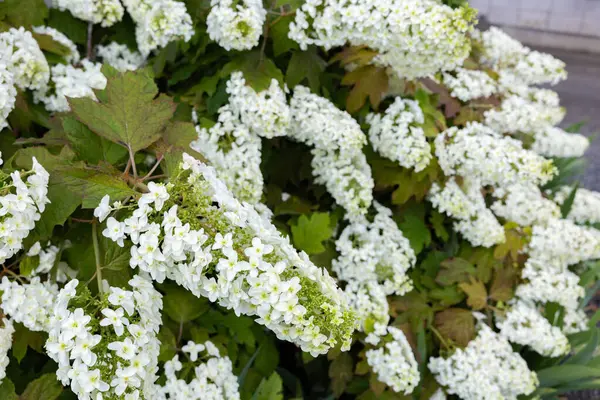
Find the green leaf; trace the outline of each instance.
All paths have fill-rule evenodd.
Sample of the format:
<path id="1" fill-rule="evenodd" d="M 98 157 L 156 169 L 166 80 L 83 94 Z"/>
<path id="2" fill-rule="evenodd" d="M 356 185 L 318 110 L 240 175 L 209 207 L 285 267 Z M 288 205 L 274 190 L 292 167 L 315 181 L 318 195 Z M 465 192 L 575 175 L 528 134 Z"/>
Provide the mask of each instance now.
<path id="1" fill-rule="evenodd" d="M 318 93 L 320 86 L 320 77 L 326 67 L 326 62 L 318 55 L 317 48 L 312 46 L 305 51 L 294 51 L 292 55 L 286 71 L 286 82 L 289 87 L 292 88 L 301 83 L 306 79 L 311 90 Z"/>
<path id="2" fill-rule="evenodd" d="M 331 379 L 331 386 L 335 397 L 339 397 L 344 392 L 347 385 L 352 379 L 353 375 L 353 366 L 354 364 L 351 356 L 346 352 L 342 352 L 332 362 L 329 367 L 329 376 Z"/>
<path id="3" fill-rule="evenodd" d="M 416 254 L 420 254 L 424 247 L 429 245 L 431 242 L 431 234 L 423 220 L 415 215 L 406 215 L 403 222 L 398 225 L 403 234 L 410 242 L 411 246 Z"/>
<path id="4" fill-rule="evenodd" d="M 540 387 L 554 387 L 563 384 L 573 382 L 577 380 L 591 378 L 597 378 L 600 374 L 600 369 L 581 365 L 565 364 L 551 367 L 537 371 L 538 378 L 540 382 Z"/>
<path id="5" fill-rule="evenodd" d="M 442 240 L 442 241 L 447 242 L 449 238 L 449 234 L 444 225 L 445 218 L 444 215 L 434 210 L 430 217 L 430 222 L 434 230 L 436 236 Z"/>
<path id="6" fill-rule="evenodd" d="M 176 338 L 173 332 L 164 324 L 160 329 L 157 339 L 158 338 L 160 342 L 160 348 L 159 361 L 165 362 L 170 360 L 174 357 L 177 352 L 177 347 Z"/>
<path id="7" fill-rule="evenodd" d="M 385 68 L 372 65 L 368 65 L 353 70 L 345 75 L 341 82 L 342 85 L 349 85 L 353 86 L 346 100 L 346 110 L 351 113 L 359 111 L 363 106 L 368 98 L 373 109 L 377 110 L 382 100 L 384 95 L 388 90 L 389 83 L 387 73 Z"/>
<path id="8" fill-rule="evenodd" d="M 169 97 L 163 94 L 155 98 L 159 90 L 147 72 L 143 71 L 129 71 L 108 79 L 107 85 L 102 97 L 105 97 L 105 101 L 97 102 L 89 98 L 75 98 L 69 99 L 71 108 L 77 119 L 86 125 L 94 132 L 111 141 L 130 148 L 132 152 L 136 152 L 147 147 L 160 138 L 161 132 L 175 111 L 175 106 Z"/>
<path id="9" fill-rule="evenodd" d="M 279 363 L 279 352 L 274 342 L 274 339 L 270 336 L 264 336 L 259 346 L 261 350 L 259 352 L 254 363 L 256 370 L 264 376 L 270 376 L 276 368 Z"/>
<path id="10" fill-rule="evenodd" d="M 164 286 L 165 294 L 163 298 L 164 309 L 167 315 L 174 321 L 179 323 L 183 323 L 191 321 L 197 318 L 206 312 L 210 307 L 208 300 L 203 298 L 198 298 L 186 290 L 174 284 L 169 284 Z"/>
<path id="11" fill-rule="evenodd" d="M 260 400 L 283 400 L 283 388 L 282 381 L 279 375 L 275 372 L 268 378 L 268 379 L 264 377 L 254 394 L 253 399 Z"/>
<path id="12" fill-rule="evenodd" d="M 279 18 L 275 24 L 271 25 L 270 30 L 270 35 L 272 39 L 273 47 L 273 52 L 276 58 L 280 55 L 293 49 L 297 50 L 299 47 L 297 43 L 288 37 L 290 23 L 294 21 L 295 17 L 294 15 L 287 15 Z"/>
<path id="13" fill-rule="evenodd" d="M 102 255 L 102 269 L 117 271 L 121 271 L 129 267 L 129 263 L 131 256 L 130 249 L 131 245 L 127 244 L 123 247 L 118 246 L 115 242 L 107 238 L 102 235 L 99 241 L 100 250 Z"/>
<path id="14" fill-rule="evenodd" d="M 14 341 L 12 349 L 13 356 L 20 363 L 26 353 L 28 348 L 31 348 L 39 353 L 43 353 L 43 346 L 46 340 L 47 336 L 45 333 L 31 331 L 23 326 L 22 324 L 16 323 L 15 328 Z"/>
<path id="15" fill-rule="evenodd" d="M 68 140 L 73 150 L 78 156 L 79 159 L 92 164 L 97 164 L 101 161 L 105 161 L 111 164 L 115 164 L 127 156 L 127 150 L 123 147 L 117 144 L 111 142 L 95 134 L 83 124 L 74 118 L 67 116 L 62 119 L 62 126 Z"/>
<path id="16" fill-rule="evenodd" d="M 505 302 L 510 300 L 514 294 L 515 281 L 517 278 L 517 271 L 513 268 L 509 266 L 504 266 L 495 270 L 494 274 L 494 278 L 490 287 L 489 296 L 493 300 Z"/>
<path id="17" fill-rule="evenodd" d="M 64 34 L 75 43 L 80 44 L 86 44 L 87 38 L 87 23 L 74 17 L 67 11 L 60 11 L 54 7 L 49 10 L 49 17 L 47 25 L 58 30 Z"/>
<path id="18" fill-rule="evenodd" d="M 48 8 L 46 5 L 44 0 L 5 0 L 0 3 L 0 16 L 5 16 L 4 20 L 11 25 L 18 28 L 22 26 L 26 28 L 26 29 L 32 26 L 44 25 L 44 21 L 48 16 Z"/>
<path id="19" fill-rule="evenodd" d="M 591 331 L 591 336 L 583 347 L 569 358 L 567 359 L 566 364 L 586 364 L 592 359 L 600 341 L 600 337 L 598 329 L 594 327 Z"/>
<path id="20" fill-rule="evenodd" d="M 562 218 L 567 218 L 572 208 L 580 183 L 576 182 L 569 194 L 569 195 L 564 201 L 561 205 L 560 209 L 561 211 Z"/>
<path id="21" fill-rule="evenodd" d="M 475 267 L 468 261 L 461 258 L 455 257 L 444 260 L 440 264 L 441 267 L 436 278 L 437 283 L 443 286 L 447 286 L 462 282 L 469 282 L 471 276 L 474 276 L 476 272 Z"/>
<path id="22" fill-rule="evenodd" d="M 67 56 L 72 52 L 69 48 L 58 42 L 54 41 L 52 37 L 49 35 L 44 34 L 32 33 L 32 35 L 38 44 L 41 50 L 63 57 Z"/>
<path id="23" fill-rule="evenodd" d="M 451 340 L 461 347 L 466 347 L 470 341 L 475 337 L 475 321 L 471 311 L 459 308 L 450 308 L 436 314 L 434 323 L 440 334 L 446 338 Z"/>
<path id="24" fill-rule="evenodd" d="M 0 399 L 7 400 L 18 400 L 19 398 L 20 397 L 16 394 L 15 387 L 11 380 L 6 378 L 5 377 L 0 386 Z"/>
<path id="25" fill-rule="evenodd" d="M 330 225 L 330 217 L 328 213 L 317 212 L 312 214 L 308 217 L 305 215 L 301 215 L 295 224 L 291 224 L 291 228 L 293 243 L 298 249 L 303 250 L 308 254 L 319 254 L 326 250 L 322 243 L 322 242 L 331 238 L 333 231 Z"/>
<path id="26" fill-rule="evenodd" d="M 19 265 L 19 271 L 21 275 L 25 276 L 29 276 L 39 265 L 39 256 L 26 256 L 24 257 L 23 257 Z"/>
<path id="27" fill-rule="evenodd" d="M 176 170 L 181 162 L 183 153 L 187 153 L 199 160 L 204 160 L 203 156 L 190 148 L 190 143 L 198 138 L 195 127 L 192 123 L 176 121 L 168 124 L 162 135 L 162 139 L 156 143 L 154 149 L 158 156 L 164 155 L 164 170 L 169 174 Z"/>
<path id="28" fill-rule="evenodd" d="M 129 187 L 124 180 L 117 176 L 105 172 L 101 170 L 76 167 L 67 167 L 63 168 L 59 168 L 54 171 L 61 183 L 63 185 L 76 195 L 83 208 L 96 208 L 104 195 L 109 195 L 112 201 L 122 200 L 129 196 L 136 196 L 139 194 Z"/>
<path id="29" fill-rule="evenodd" d="M 459 283 L 459 287 L 467 296 L 467 304 L 471 309 L 476 310 L 481 310 L 487 306 L 487 293 L 486 288 L 483 283 L 471 277 L 470 283 L 465 282 Z"/>
<path id="30" fill-rule="evenodd" d="M 220 78 L 228 78 L 234 71 L 241 71 L 244 75 L 245 80 L 247 85 L 251 86 L 255 91 L 259 92 L 268 89 L 271 83 L 272 79 L 276 79 L 283 86 L 283 74 L 277 67 L 273 61 L 265 57 L 258 50 L 250 53 L 244 53 L 244 55 L 236 58 L 224 66 L 220 73 Z"/>
<path id="31" fill-rule="evenodd" d="M 63 390 L 60 382 L 56 379 L 56 375 L 53 373 L 43 375 L 39 378 L 29 383 L 24 392 L 20 397 L 21 400 L 54 400 L 58 398 Z"/>

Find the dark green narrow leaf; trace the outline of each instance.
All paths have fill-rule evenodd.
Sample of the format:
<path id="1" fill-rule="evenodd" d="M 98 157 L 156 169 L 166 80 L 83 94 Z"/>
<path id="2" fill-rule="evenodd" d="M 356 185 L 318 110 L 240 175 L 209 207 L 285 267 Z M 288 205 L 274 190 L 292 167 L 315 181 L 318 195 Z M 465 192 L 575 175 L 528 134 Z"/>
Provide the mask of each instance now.
<path id="1" fill-rule="evenodd" d="M 580 183 L 578 181 L 573 187 L 569 195 L 565 200 L 561 206 L 561 214 L 563 218 L 567 218 L 572 208 L 578 188 Z"/>

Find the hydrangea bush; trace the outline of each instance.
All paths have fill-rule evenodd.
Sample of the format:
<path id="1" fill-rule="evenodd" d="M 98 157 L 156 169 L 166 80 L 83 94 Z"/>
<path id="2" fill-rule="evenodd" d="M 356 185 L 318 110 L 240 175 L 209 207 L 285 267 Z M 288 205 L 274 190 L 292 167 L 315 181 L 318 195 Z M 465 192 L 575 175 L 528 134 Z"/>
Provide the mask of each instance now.
<path id="1" fill-rule="evenodd" d="M 569 391 L 600 388 L 599 319 L 592 304 L 600 275 L 600 193 L 579 187 L 577 175 L 590 141 L 574 128 L 560 128 L 565 112 L 551 87 L 567 78 L 566 65 L 551 55 L 532 50 L 496 28 L 477 30 L 477 12 L 462 0 L 4 0 L 0 5 L 0 399 L 164 400 L 168 399 L 263 400 L 294 399 L 552 399 Z"/>

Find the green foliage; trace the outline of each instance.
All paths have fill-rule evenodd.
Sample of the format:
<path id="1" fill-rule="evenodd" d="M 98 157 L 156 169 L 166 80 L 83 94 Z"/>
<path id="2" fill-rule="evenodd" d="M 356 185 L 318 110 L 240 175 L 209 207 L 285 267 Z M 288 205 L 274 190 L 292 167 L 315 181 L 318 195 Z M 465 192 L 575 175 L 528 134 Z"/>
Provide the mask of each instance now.
<path id="1" fill-rule="evenodd" d="M 331 238 L 333 231 L 330 225 L 330 217 L 328 213 L 312 213 L 309 218 L 305 215 L 301 215 L 298 219 L 296 223 L 291 225 L 291 229 L 293 241 L 296 248 L 303 250 L 308 254 L 316 254 L 321 253 L 326 250 L 322 243 L 323 242 Z"/>

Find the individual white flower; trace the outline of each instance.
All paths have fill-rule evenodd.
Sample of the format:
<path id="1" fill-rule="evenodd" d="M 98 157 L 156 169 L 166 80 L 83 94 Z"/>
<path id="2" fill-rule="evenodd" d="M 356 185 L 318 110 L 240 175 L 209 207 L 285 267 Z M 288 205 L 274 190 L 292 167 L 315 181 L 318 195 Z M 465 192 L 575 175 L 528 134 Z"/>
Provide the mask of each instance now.
<path id="1" fill-rule="evenodd" d="M 527 363 L 518 353 L 514 352 L 509 342 L 484 324 L 480 324 L 476 338 L 470 341 L 465 349 L 456 349 L 449 358 L 437 357 L 430 358 L 428 365 L 437 382 L 444 387 L 447 393 L 456 395 L 462 399 L 476 400 L 493 399 L 511 399 L 516 400 L 518 396 L 531 394 L 539 384 L 536 373 L 529 370 Z"/>
<path id="2" fill-rule="evenodd" d="M 113 25 L 122 19 L 124 10 L 119 0 L 52 0 L 52 6 L 61 10 L 62 11 L 67 10 L 75 17 L 96 24 L 101 24 L 102 27 L 108 27 Z"/>
<path id="3" fill-rule="evenodd" d="M 553 326 L 545 319 L 534 305 L 522 300 L 518 300 L 512 304 L 507 313 L 503 316 L 497 315 L 496 325 L 500 330 L 500 335 L 512 342 L 525 346 L 529 346 L 533 350 L 542 355 L 548 357 L 556 357 L 569 353 L 570 347 L 568 340 L 558 327 Z"/>
<path id="4" fill-rule="evenodd" d="M 396 392 L 402 392 L 410 395 L 419 382 L 420 376 L 418 366 L 410 345 L 407 340 L 403 332 L 395 327 L 387 326 L 388 337 L 384 338 L 384 342 L 378 349 L 371 349 L 366 352 L 367 361 L 369 365 L 377 375 L 377 379 L 389 386 Z"/>
<path id="5" fill-rule="evenodd" d="M 407 100 L 397 96 L 395 101 L 388 107 L 383 115 L 372 113 L 368 115 L 366 121 L 370 124 L 369 139 L 375 150 L 385 157 L 397 162 L 405 168 L 413 168 L 417 172 L 423 170 L 429 163 L 432 157 L 430 146 L 421 127 L 424 122 L 424 116 L 418 102 L 414 100 Z"/>
<path id="6" fill-rule="evenodd" d="M 0 33 L 0 56 L 7 69 L 12 75 L 14 85 L 23 90 L 28 89 L 39 89 L 45 86 L 49 79 L 50 71 L 48 63 L 37 42 L 33 37 L 31 33 L 20 26 L 20 29 L 11 28 L 7 31 Z"/>
<path id="7" fill-rule="evenodd" d="M 482 185 L 495 185 L 503 187 L 518 183 L 544 184 L 550 180 L 557 172 L 551 161 L 547 160 L 532 152 L 522 148 L 521 142 L 508 137 L 503 137 L 493 130 L 479 123 L 470 123 L 462 129 L 453 126 L 436 137 L 435 141 L 437 158 L 441 168 L 447 176 L 457 175 L 479 180 Z"/>
<path id="8" fill-rule="evenodd" d="M 71 110 L 67 98 L 78 98 L 85 97 L 97 100 L 93 89 L 104 89 L 108 81 L 101 71 L 102 64 L 98 63 L 94 63 L 84 58 L 81 63 L 81 69 L 70 65 L 58 64 L 52 67 L 51 72 L 51 76 L 52 88 L 45 86 L 33 93 L 35 102 L 43 102 L 47 110 L 51 112 L 62 112 Z"/>
<path id="9" fill-rule="evenodd" d="M 106 219 L 112 210 L 112 208 L 109 203 L 110 199 L 110 195 L 105 195 L 101 200 L 100 204 L 94 209 L 94 217 L 98 218 L 99 221 L 102 222 Z"/>
<path id="10" fill-rule="evenodd" d="M 109 217 L 107 221 L 106 226 L 102 233 L 104 236 L 109 238 L 116 242 L 119 246 L 123 247 L 124 243 L 123 241 L 125 237 L 125 224 L 116 220 L 114 217 Z"/>
<path id="11" fill-rule="evenodd" d="M 248 50 L 258 45 L 259 39 L 263 31 L 263 27 L 266 17 L 266 11 L 261 0 L 243 0 L 239 1 L 227 0 L 211 0 L 211 9 L 207 19 L 207 31 L 211 40 L 215 41 L 222 47 L 227 50 Z"/>
<path id="12" fill-rule="evenodd" d="M 428 199 L 437 210 L 457 220 L 454 225 L 454 229 L 461 233 L 472 245 L 477 246 L 490 247 L 496 244 L 502 243 L 506 240 L 503 228 L 493 214 L 487 207 L 481 189 L 479 182 L 466 180 L 463 184 L 464 190 L 459 186 L 455 179 L 449 179 L 442 188 L 437 183 L 433 184 L 428 195 Z"/>
<path id="13" fill-rule="evenodd" d="M 146 60 L 139 52 L 130 50 L 126 45 L 115 42 L 111 42 L 107 45 L 97 45 L 96 50 L 97 56 L 101 57 L 104 63 L 108 64 L 122 72 L 136 70 L 144 64 Z"/>
<path id="14" fill-rule="evenodd" d="M 65 61 L 69 64 L 74 64 L 78 63 L 80 59 L 80 55 L 76 45 L 65 35 L 61 32 L 51 27 L 43 26 L 38 26 L 33 28 L 33 32 L 37 34 L 50 36 L 52 40 L 63 46 L 68 50 L 68 54 L 64 56 Z"/>
<path id="15" fill-rule="evenodd" d="M 456 70 L 447 73 L 443 73 L 442 78 L 443 84 L 448 87 L 452 96 L 466 102 L 479 98 L 485 98 L 489 97 L 497 92 L 497 86 L 494 80 L 485 72 L 476 70 L 470 70 L 463 68 L 457 68 Z"/>
<path id="16" fill-rule="evenodd" d="M 569 212 L 566 218 L 580 224 L 588 223 L 593 224 L 600 223 L 600 193 L 583 188 L 577 188 L 574 199 Z M 554 200 L 559 204 L 562 205 L 570 195 L 573 189 L 572 187 L 566 186 L 562 186 L 553 196 Z"/>

